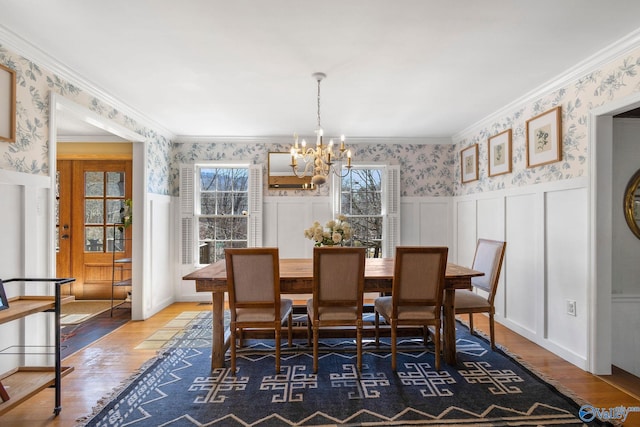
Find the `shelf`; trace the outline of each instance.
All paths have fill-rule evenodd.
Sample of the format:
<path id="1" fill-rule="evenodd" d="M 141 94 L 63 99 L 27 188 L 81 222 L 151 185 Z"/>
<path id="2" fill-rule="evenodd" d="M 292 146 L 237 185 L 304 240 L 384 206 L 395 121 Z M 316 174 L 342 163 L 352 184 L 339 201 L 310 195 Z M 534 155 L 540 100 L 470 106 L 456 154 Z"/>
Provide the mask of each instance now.
<path id="1" fill-rule="evenodd" d="M 113 282 L 113 286 L 131 286 L 132 284 L 132 282 L 130 278 L 124 280 L 118 281 L 114 283 Z"/>
<path id="2" fill-rule="evenodd" d="M 55 385 L 56 382 L 55 371 L 53 367 L 20 367 L 0 377 L 0 380 L 9 395 L 10 399 L 0 403 L 0 416 L 14 407 L 33 396 L 45 388 Z M 73 367 L 61 367 L 61 378 L 73 371 Z"/>
<path id="3" fill-rule="evenodd" d="M 20 296 L 9 299 L 9 308 L 5 310 L 0 310 L 0 324 L 19 319 L 34 313 L 42 312 L 55 309 L 55 297 L 51 296 Z M 74 296 L 70 296 L 61 298 L 61 303 L 64 304 L 73 300 Z"/>

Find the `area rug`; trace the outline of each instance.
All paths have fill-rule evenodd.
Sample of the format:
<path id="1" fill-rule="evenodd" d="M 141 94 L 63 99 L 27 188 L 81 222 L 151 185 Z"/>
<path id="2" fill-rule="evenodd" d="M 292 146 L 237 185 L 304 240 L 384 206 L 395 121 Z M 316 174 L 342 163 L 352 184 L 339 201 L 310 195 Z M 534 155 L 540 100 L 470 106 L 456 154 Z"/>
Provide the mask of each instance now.
<path id="1" fill-rule="evenodd" d="M 63 359 L 75 353 L 122 326 L 131 320 L 131 311 L 129 306 L 126 307 L 122 306 L 113 311 L 113 316 L 108 310 L 91 317 L 80 324 L 68 325 L 62 325 L 61 330 L 61 357 Z"/>
<path id="2" fill-rule="evenodd" d="M 61 310 L 61 325 L 77 325 L 99 314 L 111 309 L 111 300 L 76 300 L 62 305 Z M 121 303 L 121 301 L 115 301 L 115 305 Z"/>
<path id="3" fill-rule="evenodd" d="M 458 325 L 458 364 L 454 367 L 443 363 L 440 371 L 435 371 L 432 345 L 424 348 L 419 340 L 403 339 L 400 344 L 397 374 L 391 371 L 388 341 L 377 348 L 369 341 L 364 348 L 362 373 L 356 371 L 355 346 L 352 340 L 327 339 L 322 341 L 318 374 L 312 373 L 312 356 L 304 341 L 296 341 L 291 349 L 283 345 L 282 370 L 276 375 L 271 342 L 253 342 L 239 351 L 236 376 L 226 367 L 210 371 L 210 349 L 206 346 L 173 346 L 147 364 L 132 382 L 103 400 L 92 416 L 79 421 L 79 426 L 246 426 L 369 425 L 373 426 L 412 425 L 465 425 L 484 426 L 523 425 L 585 425 L 578 417 L 581 404 L 546 382 L 501 350 L 491 351 L 486 339 L 470 334 L 465 326 Z"/>

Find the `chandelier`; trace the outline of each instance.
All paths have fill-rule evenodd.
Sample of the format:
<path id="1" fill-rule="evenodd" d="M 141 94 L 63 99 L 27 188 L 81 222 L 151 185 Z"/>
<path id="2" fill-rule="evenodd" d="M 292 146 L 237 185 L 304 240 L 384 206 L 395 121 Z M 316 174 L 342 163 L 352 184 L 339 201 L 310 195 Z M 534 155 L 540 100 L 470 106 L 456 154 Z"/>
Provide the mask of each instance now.
<path id="1" fill-rule="evenodd" d="M 299 178 L 307 176 L 312 176 L 311 183 L 315 186 L 319 186 L 325 183 L 330 173 L 333 173 L 341 177 L 346 177 L 351 169 L 351 150 L 345 149 L 344 135 L 341 135 L 339 147 L 335 147 L 333 139 L 330 139 L 328 144 L 324 144 L 324 140 L 323 130 L 321 126 L 320 103 L 320 85 L 322 80 L 326 77 L 325 73 L 316 72 L 312 76 L 317 82 L 317 116 L 316 143 L 315 148 L 308 147 L 304 138 L 299 145 L 298 139 L 298 135 L 294 133 L 294 145 L 291 149 L 291 166 L 294 174 Z M 344 160 L 348 163 L 345 165 L 346 171 L 343 176 L 341 172 Z M 300 167 L 300 163 L 304 163 L 304 167 Z"/>

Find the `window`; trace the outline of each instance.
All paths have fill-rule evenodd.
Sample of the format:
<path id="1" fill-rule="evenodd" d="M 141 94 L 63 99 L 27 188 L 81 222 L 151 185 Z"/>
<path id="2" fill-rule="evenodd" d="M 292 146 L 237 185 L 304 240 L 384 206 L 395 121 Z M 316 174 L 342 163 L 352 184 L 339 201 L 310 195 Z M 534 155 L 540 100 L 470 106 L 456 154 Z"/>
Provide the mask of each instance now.
<path id="1" fill-rule="evenodd" d="M 181 204 L 182 264 L 209 264 L 224 259 L 224 249 L 230 247 L 237 248 L 257 246 L 261 245 L 262 179 L 262 168 L 257 165 L 196 164 L 182 166 L 180 185 Z"/>
<path id="2" fill-rule="evenodd" d="M 248 227 L 247 215 L 248 211 L 248 168 L 207 167 L 197 167 L 198 192 L 196 194 L 196 214 L 198 234 L 199 264 L 208 264 L 224 258 L 224 249 L 229 247 L 234 248 L 240 248 L 247 247 Z"/>
<path id="3" fill-rule="evenodd" d="M 353 168 L 351 173 L 341 180 L 340 198 L 341 202 L 340 212 L 347 217 L 353 231 L 353 236 L 351 240 L 351 245 L 367 247 L 367 257 L 381 257 L 383 229 L 382 200 L 382 168 Z"/>
<path id="4" fill-rule="evenodd" d="M 335 199 L 338 204 L 336 211 L 346 216 L 353 229 L 353 235 L 350 244 L 367 247 L 367 257 L 393 257 L 395 247 L 398 243 L 399 229 L 399 167 L 395 166 L 363 166 L 353 167 L 347 176 L 338 180 L 334 187 L 339 191 Z"/>

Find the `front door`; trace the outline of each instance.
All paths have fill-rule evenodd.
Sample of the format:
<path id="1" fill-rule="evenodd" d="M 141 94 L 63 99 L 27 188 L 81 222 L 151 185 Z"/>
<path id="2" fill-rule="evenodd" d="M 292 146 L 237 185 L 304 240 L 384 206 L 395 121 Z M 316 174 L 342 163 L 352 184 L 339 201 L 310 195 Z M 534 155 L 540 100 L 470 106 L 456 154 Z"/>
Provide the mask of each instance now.
<path id="1" fill-rule="evenodd" d="M 122 227 L 121 211 L 126 200 L 131 198 L 131 178 L 132 162 L 128 160 L 89 161 L 85 160 L 58 160 L 57 266 L 57 276 L 62 277 L 74 277 L 76 280 L 68 291 L 78 299 L 111 299 L 113 272 L 113 260 L 131 256 L 131 229 Z M 116 288 L 114 298 L 122 299 L 128 289 Z"/>

